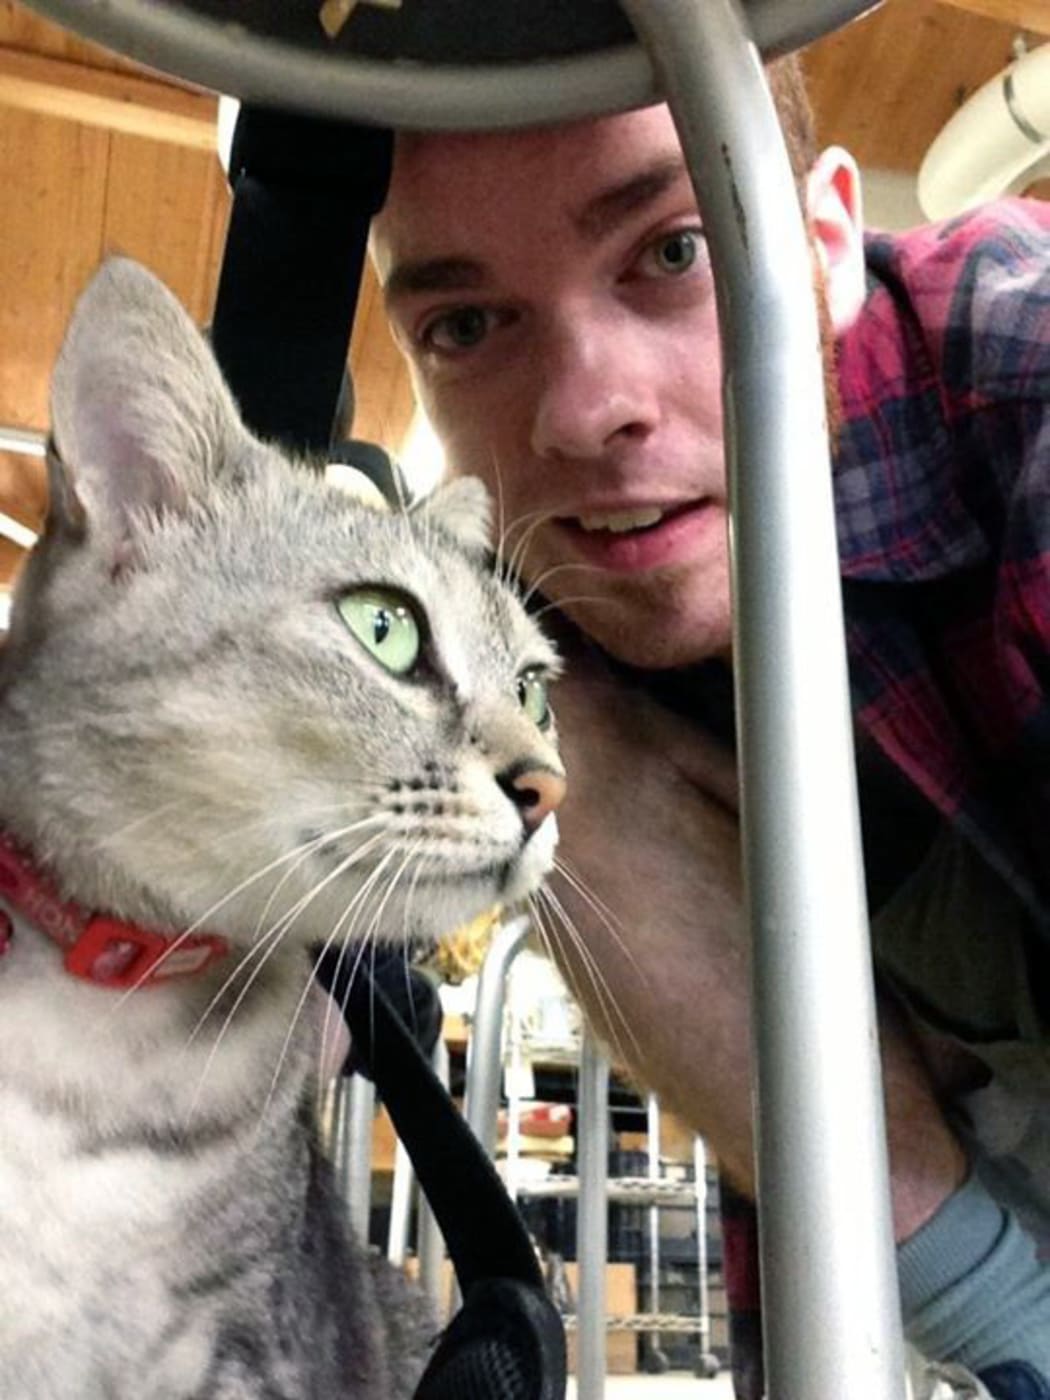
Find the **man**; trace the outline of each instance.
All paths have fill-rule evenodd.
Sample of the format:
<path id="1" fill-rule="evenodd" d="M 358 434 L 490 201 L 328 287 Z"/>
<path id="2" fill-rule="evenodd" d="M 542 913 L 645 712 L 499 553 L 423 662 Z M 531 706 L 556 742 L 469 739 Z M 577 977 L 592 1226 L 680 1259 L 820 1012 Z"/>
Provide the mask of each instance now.
<path id="1" fill-rule="evenodd" d="M 719 355 L 712 280 L 692 191 L 667 110 L 656 108 L 551 131 L 400 138 L 389 201 L 375 228 L 374 251 L 393 324 L 454 470 L 484 476 L 499 500 L 505 545 L 526 578 L 570 620 L 570 679 L 558 699 L 559 724 L 573 788 L 562 823 L 564 854 L 592 894 L 571 904 L 578 930 L 562 953 L 591 1014 L 637 1073 L 704 1133 L 737 1187 L 752 1189 L 746 954 L 740 927 L 732 768 L 725 749 L 730 626 Z M 895 1225 L 907 1332 L 929 1358 L 963 1363 L 1003 1400 L 1050 1400 L 1050 1280 L 1007 1202 L 1050 1241 L 1050 1153 L 1011 1154 L 1009 1130 L 1038 1135 L 1046 1058 L 1038 993 L 1045 915 L 1037 832 L 1003 779 L 1023 750 L 1033 794 L 1045 765 L 1049 590 L 1034 499 L 1050 506 L 1050 441 L 1050 215 L 1014 213 L 998 238 L 968 227 L 908 245 L 870 244 L 876 282 L 866 279 L 856 169 L 844 151 L 814 153 L 796 66 L 781 62 L 770 71 L 812 234 L 815 265 L 841 358 L 829 381 L 833 422 L 844 405 L 835 476 L 854 679 L 875 947 L 888 989 L 883 1035 Z M 970 1164 L 982 1131 L 993 1147 L 976 1159 L 996 1189 L 993 1197 Z M 1014 1187 L 1033 1162 L 1047 1167 L 1033 1192 Z M 1004 281 L 1029 295 L 999 304 Z M 973 278 L 987 267 L 991 304 Z M 714 738 L 694 719 L 706 710 Z"/>

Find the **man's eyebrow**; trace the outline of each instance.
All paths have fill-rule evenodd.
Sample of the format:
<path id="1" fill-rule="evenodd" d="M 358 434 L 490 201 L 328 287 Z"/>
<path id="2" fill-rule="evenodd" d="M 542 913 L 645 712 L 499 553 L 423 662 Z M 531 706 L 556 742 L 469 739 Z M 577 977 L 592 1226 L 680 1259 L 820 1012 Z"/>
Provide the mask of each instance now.
<path id="1" fill-rule="evenodd" d="M 627 179 L 593 196 L 573 217 L 573 222 L 580 233 L 588 239 L 597 240 L 634 212 L 652 203 L 679 182 L 687 172 L 682 156 L 676 154 L 666 157 Z"/>
<path id="2" fill-rule="evenodd" d="M 485 283 L 485 271 L 478 261 L 464 257 L 454 256 L 403 262 L 393 266 L 383 285 L 384 298 L 389 301 L 407 295 L 437 291 L 476 290 Z"/>

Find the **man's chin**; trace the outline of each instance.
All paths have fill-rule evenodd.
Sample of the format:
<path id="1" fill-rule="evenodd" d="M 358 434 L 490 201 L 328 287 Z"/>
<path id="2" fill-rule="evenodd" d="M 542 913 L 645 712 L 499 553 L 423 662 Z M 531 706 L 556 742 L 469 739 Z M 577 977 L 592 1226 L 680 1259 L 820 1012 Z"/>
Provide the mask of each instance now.
<path id="1" fill-rule="evenodd" d="M 565 610 L 572 622 L 611 656 L 622 663 L 644 670 L 666 670 L 695 665 L 718 656 L 729 657 L 731 650 L 731 628 L 728 605 L 713 616 L 706 614 L 690 617 L 687 609 L 676 609 L 674 601 L 669 599 L 666 608 L 656 612 L 650 607 L 635 608 L 613 599 L 567 605 Z"/>

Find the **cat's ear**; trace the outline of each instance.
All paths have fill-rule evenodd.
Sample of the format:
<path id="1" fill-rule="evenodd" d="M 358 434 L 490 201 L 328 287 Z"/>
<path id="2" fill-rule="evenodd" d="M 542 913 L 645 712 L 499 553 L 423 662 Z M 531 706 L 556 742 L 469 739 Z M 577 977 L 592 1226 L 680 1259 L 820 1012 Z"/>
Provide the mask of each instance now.
<path id="1" fill-rule="evenodd" d="M 137 515 L 180 510 L 207 492 L 210 481 L 243 450 L 247 435 L 208 345 L 184 309 L 154 275 L 129 259 L 113 258 L 102 266 L 77 303 L 53 374 L 51 390 L 52 441 L 65 483 L 64 504 L 78 503 L 87 531 L 118 559 L 126 553 L 129 522 Z"/>
<path id="2" fill-rule="evenodd" d="M 421 502 L 419 509 L 429 515 L 471 553 L 485 554 L 491 546 L 492 504 L 488 490 L 479 478 L 470 476 L 455 477 L 439 486 Z"/>

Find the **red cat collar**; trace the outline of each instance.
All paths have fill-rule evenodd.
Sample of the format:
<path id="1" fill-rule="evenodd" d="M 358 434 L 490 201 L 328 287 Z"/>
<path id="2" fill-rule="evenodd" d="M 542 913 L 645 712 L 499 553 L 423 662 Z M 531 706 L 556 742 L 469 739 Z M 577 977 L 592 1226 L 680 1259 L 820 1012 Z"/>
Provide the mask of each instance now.
<path id="1" fill-rule="evenodd" d="M 73 903 L 63 901 L 6 836 L 0 834 L 0 898 L 64 950 L 64 966 L 69 973 L 103 987 L 129 989 L 197 975 L 228 954 L 228 945 L 223 938 L 207 934 L 167 936 L 105 916 L 86 912 Z"/>

